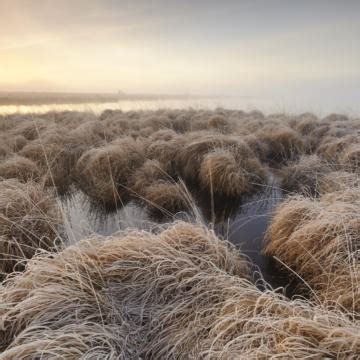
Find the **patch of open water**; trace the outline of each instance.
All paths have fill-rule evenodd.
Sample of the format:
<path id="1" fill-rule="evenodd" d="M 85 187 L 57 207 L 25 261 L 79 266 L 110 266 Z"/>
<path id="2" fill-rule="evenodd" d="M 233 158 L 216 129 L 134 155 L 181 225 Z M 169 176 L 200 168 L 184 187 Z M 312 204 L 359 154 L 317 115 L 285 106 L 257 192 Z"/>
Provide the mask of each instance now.
<path id="1" fill-rule="evenodd" d="M 293 285 L 289 282 L 289 277 L 284 270 L 279 271 L 279 265 L 273 258 L 262 253 L 264 245 L 264 237 L 275 207 L 282 201 L 283 195 L 275 180 L 271 179 L 268 185 L 262 193 L 251 196 L 241 204 L 226 203 L 226 199 L 215 199 L 211 205 L 205 201 L 199 209 L 205 220 L 211 223 L 212 211 L 207 206 L 216 211 L 222 210 L 223 214 L 216 214 L 217 222 L 213 226 L 216 233 L 223 238 L 228 240 L 241 250 L 252 262 L 254 278 L 260 288 L 264 288 L 266 283 L 270 284 L 272 288 L 284 288 L 287 294 L 292 294 Z M 148 217 L 146 210 L 140 207 L 135 202 L 130 202 L 114 213 L 104 214 L 92 211 L 91 206 L 85 195 L 79 192 L 71 197 L 61 201 L 66 220 L 66 231 L 69 245 L 95 234 L 104 235 L 111 235 L 125 229 L 152 230 L 158 223 Z M 189 214 L 184 214 L 191 221 L 195 216 Z M 185 218 L 178 214 L 174 218 Z M 214 201 L 219 202 L 214 205 Z"/>

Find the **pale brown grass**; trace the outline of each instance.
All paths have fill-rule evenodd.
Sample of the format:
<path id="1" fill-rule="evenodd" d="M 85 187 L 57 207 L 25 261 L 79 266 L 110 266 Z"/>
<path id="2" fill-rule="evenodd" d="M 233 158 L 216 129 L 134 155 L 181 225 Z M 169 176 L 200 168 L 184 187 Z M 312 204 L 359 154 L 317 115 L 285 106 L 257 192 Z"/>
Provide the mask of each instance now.
<path id="1" fill-rule="evenodd" d="M 0 181 L 0 269 L 1 274 L 11 273 L 12 271 L 22 269 L 24 261 L 32 257 L 39 249 L 50 250 L 55 248 L 55 243 L 61 233 L 62 218 L 60 210 L 54 198 L 44 190 L 42 186 L 32 182 L 22 183 L 14 179 L 8 180 Z"/>
<path id="2" fill-rule="evenodd" d="M 300 300 L 291 301 L 271 291 L 262 292 L 250 283 L 247 262 L 231 245 L 216 238 L 212 232 L 201 226 L 179 223 L 156 235 L 144 232 L 132 232 L 114 238 L 89 240 L 68 248 L 53 257 L 38 257 L 31 261 L 26 272 L 11 279 L 0 287 L 1 306 L 0 310 L 2 357 L 19 359 L 40 357 L 93 358 L 144 358 L 148 359 L 177 358 L 231 359 L 240 357 L 250 359 L 277 357 L 282 358 L 339 358 L 356 359 L 360 352 L 359 326 L 344 315 Z"/>
<path id="3" fill-rule="evenodd" d="M 319 200 L 302 197 L 291 197 L 279 206 L 269 229 L 268 236 L 268 242 L 265 249 L 265 253 L 277 257 L 297 274 L 303 278 L 307 285 L 311 287 L 313 297 L 330 308 L 337 307 L 357 318 L 360 311 L 360 266 L 358 256 L 358 250 L 360 235 L 359 217 L 360 211 L 360 193 L 359 188 L 353 188 L 323 195 Z"/>

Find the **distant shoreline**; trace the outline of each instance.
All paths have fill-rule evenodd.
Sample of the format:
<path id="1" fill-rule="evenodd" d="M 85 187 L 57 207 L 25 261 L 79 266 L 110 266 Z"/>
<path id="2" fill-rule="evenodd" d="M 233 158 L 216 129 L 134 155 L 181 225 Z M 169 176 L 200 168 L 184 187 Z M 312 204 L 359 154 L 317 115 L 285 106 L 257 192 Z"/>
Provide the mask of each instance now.
<path id="1" fill-rule="evenodd" d="M 167 100 L 181 100 L 190 99 L 213 98 L 215 96 L 206 96 L 182 94 L 141 94 L 111 93 L 76 93 L 54 92 L 10 92 L 0 91 L 0 105 L 6 106 L 29 105 L 41 105 L 64 104 L 101 103 L 115 103 L 124 100 L 128 101 Z"/>

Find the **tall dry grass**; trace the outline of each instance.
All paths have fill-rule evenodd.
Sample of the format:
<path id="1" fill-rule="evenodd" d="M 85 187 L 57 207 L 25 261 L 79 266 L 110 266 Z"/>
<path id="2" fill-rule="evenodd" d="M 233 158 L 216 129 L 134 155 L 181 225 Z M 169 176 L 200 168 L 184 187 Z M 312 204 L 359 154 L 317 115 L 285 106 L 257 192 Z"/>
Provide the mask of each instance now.
<path id="1" fill-rule="evenodd" d="M 0 289 L 1 306 L 0 310 L 2 358 L 64 357 L 69 358 L 145 358 L 149 359 L 186 357 L 190 358 L 225 359 L 242 357 L 251 359 L 276 357 L 285 358 L 357 358 L 360 353 L 359 325 L 340 313 L 299 300 L 289 300 L 271 291 L 261 292 L 250 281 L 247 262 L 238 251 L 203 227 L 179 222 L 157 234 L 142 232 L 131 232 L 115 238 L 89 240 L 68 248 L 53 257 L 41 256 L 33 259 L 29 264 L 26 272 L 8 280 Z"/>
<path id="2" fill-rule="evenodd" d="M 89 196 L 91 200 L 107 209 L 113 209 L 121 206 L 128 200 L 130 183 L 132 174 L 144 163 L 144 150 L 141 143 L 135 141 L 130 138 L 124 138 L 102 147 L 90 149 L 81 156 L 76 165 L 76 175 L 78 187 Z"/>
<path id="3" fill-rule="evenodd" d="M 265 249 L 265 253 L 276 257 L 304 280 L 304 286 L 311 289 L 312 297 L 328 307 L 340 309 L 358 319 L 360 311 L 360 265 L 358 256 L 360 235 L 360 189 L 356 187 L 325 194 L 318 199 L 307 198 L 297 196 L 288 198 L 284 203 L 279 206 L 271 223 L 268 233 L 268 241 Z"/>
<path id="4" fill-rule="evenodd" d="M 17 180 L 12 179 L 8 180 L 0 181 L 0 276 L 23 269 L 25 261 L 31 257 L 40 250 L 50 250 L 56 247 L 56 241 L 60 239 L 61 233 L 62 218 L 60 210 L 54 197 L 44 191 L 43 187 L 33 182 L 21 183 Z"/>
<path id="5" fill-rule="evenodd" d="M 212 151 L 205 155 L 201 164 L 199 174 L 199 179 L 201 186 L 211 194 L 233 197 L 240 197 L 246 194 L 253 193 L 266 183 L 266 174 L 264 168 L 256 158 L 245 147 L 241 153 L 234 156 L 232 152 L 220 148 Z"/>
<path id="6" fill-rule="evenodd" d="M 0 178 L 7 179 L 17 179 L 22 182 L 26 182 L 30 180 L 37 180 L 40 175 L 39 170 L 34 162 L 27 158 L 20 156 L 13 156 L 4 162 L 0 164 Z"/>
<path id="7" fill-rule="evenodd" d="M 279 173 L 280 177 L 280 187 L 287 192 L 313 196 L 317 196 L 320 190 L 319 189 L 324 177 L 331 172 L 331 166 L 325 161 L 315 154 L 311 155 L 302 155 L 298 161 L 292 162 L 281 168 Z"/>
<path id="8" fill-rule="evenodd" d="M 70 112 L 0 117 L 0 177 L 12 179 L 0 181 L 0 218 L 1 270 L 3 275 L 10 274 L 0 287 L 0 358 L 155 358 L 231 359 L 236 358 L 360 358 L 359 317 L 359 215 L 358 140 L 360 132 L 359 120 L 336 114 L 320 119 L 308 113 L 297 116 L 282 114 L 265 115 L 258 111 L 248 112 L 218 108 L 214 110 L 107 111 L 100 115 Z M 109 238 L 94 237 L 54 254 L 47 253 L 65 242 L 60 236 L 62 219 L 53 194 L 66 194 L 76 186 L 105 214 L 132 199 L 158 222 L 171 221 L 177 212 L 196 213 L 200 194 L 212 199 L 216 196 L 227 206 L 242 199 L 244 194 L 258 193 L 267 187 L 268 174 L 277 179 L 282 190 L 298 195 L 290 197 L 277 209 L 270 227 L 265 251 L 300 278 L 302 285 L 297 291 L 310 299 L 289 299 L 266 284 L 256 287 L 252 276 L 253 266 L 240 252 L 203 225 L 177 223 L 154 227 L 152 232 L 128 231 Z M 215 209 L 214 200 L 201 215 Z"/>

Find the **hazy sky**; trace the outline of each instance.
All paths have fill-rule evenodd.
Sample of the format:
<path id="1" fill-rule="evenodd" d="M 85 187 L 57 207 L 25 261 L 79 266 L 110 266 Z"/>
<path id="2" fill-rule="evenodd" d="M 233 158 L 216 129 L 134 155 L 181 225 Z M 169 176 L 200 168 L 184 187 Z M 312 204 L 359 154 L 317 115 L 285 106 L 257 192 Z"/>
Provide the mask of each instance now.
<path id="1" fill-rule="evenodd" d="M 215 0 L 128 0 L 0 0 L 0 90 L 21 90 L 114 91 L 121 89 L 127 92 L 151 92 L 259 95 L 263 94 L 310 93 L 327 93 L 332 96 L 358 96 L 360 80 L 360 1 L 333 0 L 262 0 Z"/>

